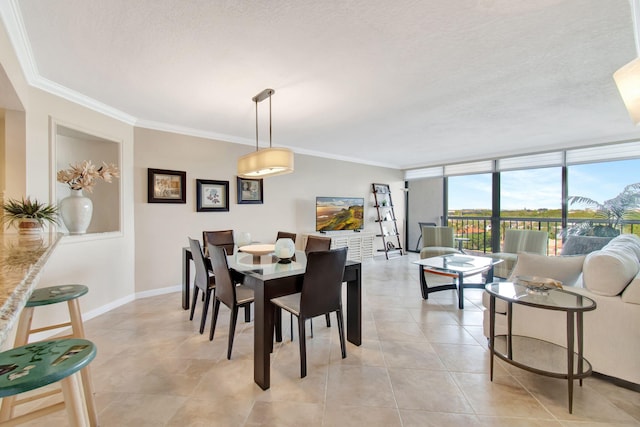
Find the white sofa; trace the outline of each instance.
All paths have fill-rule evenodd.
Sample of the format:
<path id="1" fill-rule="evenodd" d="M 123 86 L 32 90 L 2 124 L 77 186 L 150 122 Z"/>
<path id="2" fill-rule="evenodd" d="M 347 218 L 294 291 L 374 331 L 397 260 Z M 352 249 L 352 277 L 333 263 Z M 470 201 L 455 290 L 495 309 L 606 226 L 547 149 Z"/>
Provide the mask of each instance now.
<path id="1" fill-rule="evenodd" d="M 563 282 L 563 287 L 567 290 L 587 296 L 596 302 L 598 308 L 584 314 L 584 355 L 591 364 L 595 372 L 640 385 L 640 238 L 634 235 L 624 234 L 615 238 L 601 249 L 585 255 L 550 257 L 536 254 L 520 253 L 510 281 L 519 275 L 533 275 L 552 278 Z M 513 304 L 513 334 L 535 337 L 561 345 L 566 345 L 566 313 L 537 309 Z M 506 303 L 496 299 L 496 334 L 506 334 Z M 484 315 L 484 335 L 489 336 L 489 298 L 487 292 L 483 295 Z"/>

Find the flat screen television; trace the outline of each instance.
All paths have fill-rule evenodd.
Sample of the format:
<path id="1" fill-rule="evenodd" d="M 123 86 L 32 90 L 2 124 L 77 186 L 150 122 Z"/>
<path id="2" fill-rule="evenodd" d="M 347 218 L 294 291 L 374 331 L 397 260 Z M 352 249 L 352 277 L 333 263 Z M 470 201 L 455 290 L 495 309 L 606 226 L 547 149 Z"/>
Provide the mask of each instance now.
<path id="1" fill-rule="evenodd" d="M 316 231 L 322 232 L 348 230 L 361 230 L 364 226 L 364 198 L 344 197 L 316 197 Z"/>

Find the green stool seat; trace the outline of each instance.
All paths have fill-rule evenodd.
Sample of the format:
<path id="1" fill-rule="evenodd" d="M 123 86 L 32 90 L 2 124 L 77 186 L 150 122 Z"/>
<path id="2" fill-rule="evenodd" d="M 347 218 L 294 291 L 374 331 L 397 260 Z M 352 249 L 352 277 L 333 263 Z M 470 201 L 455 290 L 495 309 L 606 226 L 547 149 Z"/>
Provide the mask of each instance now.
<path id="1" fill-rule="evenodd" d="M 36 289 L 32 292 L 31 296 L 27 302 L 25 307 L 33 307 L 47 305 L 71 300 L 84 295 L 89 292 L 87 286 L 75 284 L 67 284 Z"/>
<path id="2" fill-rule="evenodd" d="M 57 382 L 72 375 L 86 366 L 95 358 L 97 350 L 93 342 L 83 339 L 58 339 L 60 340 L 43 341 L 19 347 L 0 353 L 0 397 L 11 396 L 38 388 Z"/>

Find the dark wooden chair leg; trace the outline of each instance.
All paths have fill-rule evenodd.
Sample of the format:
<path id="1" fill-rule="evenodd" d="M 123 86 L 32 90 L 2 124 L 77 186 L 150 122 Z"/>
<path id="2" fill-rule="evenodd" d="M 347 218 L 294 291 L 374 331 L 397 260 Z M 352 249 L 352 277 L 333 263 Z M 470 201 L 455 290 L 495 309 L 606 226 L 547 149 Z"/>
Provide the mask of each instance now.
<path id="1" fill-rule="evenodd" d="M 200 331 L 199 329 L 200 334 L 203 334 L 205 328 L 206 320 L 210 303 L 211 293 L 211 289 L 206 290 L 208 291 L 203 292 L 205 295 L 204 303 L 202 311 L 202 316 L 200 324 Z"/>
<path id="2" fill-rule="evenodd" d="M 282 312 L 281 308 L 277 307 L 278 306 L 273 305 L 274 309 L 273 313 L 274 317 L 273 316 L 274 321 L 275 341 L 278 342 L 282 342 L 282 324 L 281 326 L 282 318 Z"/>
<path id="3" fill-rule="evenodd" d="M 214 311 L 212 319 L 211 328 L 209 336 L 209 340 L 212 341 L 214 336 L 217 320 L 219 309 L 220 303 L 220 299 L 219 301 L 216 297 L 214 305 Z"/>
<path id="4" fill-rule="evenodd" d="M 342 356 L 343 359 L 346 358 L 346 346 L 345 342 L 344 323 L 343 318 L 342 311 L 341 309 L 337 311 L 336 312 L 337 320 L 338 324 L 339 334 L 341 348 Z"/>
<path id="5" fill-rule="evenodd" d="M 300 354 L 300 358 L 301 378 L 305 378 L 307 374 L 306 353 L 306 345 L 305 320 L 299 317 L 298 320 L 299 344 Z"/>
<path id="6" fill-rule="evenodd" d="M 196 286 L 194 286 L 194 288 L 191 306 L 190 315 L 190 320 L 193 320 L 195 310 L 195 306 L 197 301 L 198 291 L 199 293 L 199 288 Z"/>
<path id="7" fill-rule="evenodd" d="M 248 304 L 244 306 L 244 317 L 245 323 L 249 323 L 251 320 L 251 308 L 250 304 Z"/>
<path id="8" fill-rule="evenodd" d="M 239 306 L 234 306 L 231 310 L 230 321 L 228 346 L 227 359 L 230 360 L 231 358 L 232 351 L 235 332 L 237 321 Z"/>
<path id="9" fill-rule="evenodd" d="M 331 327 L 331 325 L 329 313 L 327 313 L 325 314 L 326 322 L 327 327 Z"/>
<path id="10" fill-rule="evenodd" d="M 290 314 L 290 327 L 291 335 L 290 340 L 292 343 L 293 339 L 293 314 Z"/>

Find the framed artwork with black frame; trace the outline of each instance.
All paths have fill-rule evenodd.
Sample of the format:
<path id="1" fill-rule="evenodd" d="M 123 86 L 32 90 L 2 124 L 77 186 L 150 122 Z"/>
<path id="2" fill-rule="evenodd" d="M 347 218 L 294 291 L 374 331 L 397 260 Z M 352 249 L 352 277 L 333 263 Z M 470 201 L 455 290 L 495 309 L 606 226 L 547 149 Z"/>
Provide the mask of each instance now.
<path id="1" fill-rule="evenodd" d="M 220 181 L 212 180 L 196 179 L 196 187 L 197 209 L 198 212 L 225 212 L 229 211 L 229 181 Z"/>
<path id="2" fill-rule="evenodd" d="M 263 179 L 252 179 L 237 177 L 237 204 L 263 204 Z"/>
<path id="3" fill-rule="evenodd" d="M 182 171 L 155 169 L 148 168 L 148 203 L 186 203 L 186 172 Z"/>

